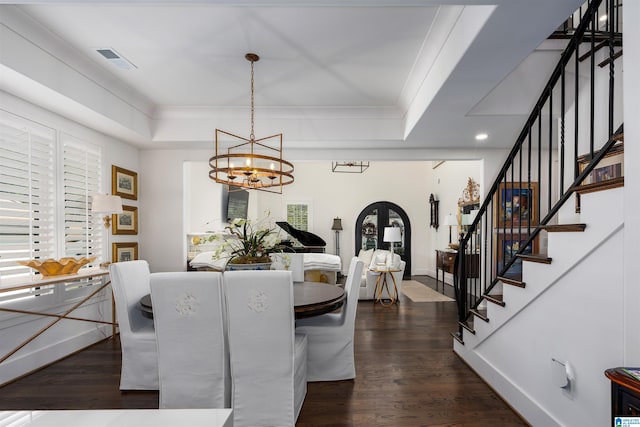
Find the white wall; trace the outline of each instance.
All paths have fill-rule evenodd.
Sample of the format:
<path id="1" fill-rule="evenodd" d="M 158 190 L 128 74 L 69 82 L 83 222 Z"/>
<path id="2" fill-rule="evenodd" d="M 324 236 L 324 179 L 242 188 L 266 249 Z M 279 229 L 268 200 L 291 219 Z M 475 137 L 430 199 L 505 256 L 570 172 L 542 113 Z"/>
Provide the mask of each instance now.
<path id="1" fill-rule="evenodd" d="M 408 213 L 412 228 L 412 274 L 435 275 L 435 249 L 447 247 L 448 241 L 448 228 L 440 227 L 437 231 L 429 226 L 429 196 L 432 192 L 440 198 L 440 222 L 448 211 L 456 212 L 458 202 L 470 176 L 480 183 L 483 179 L 482 161 L 449 161 L 432 170 L 432 161 L 408 162 L 372 162 L 371 167 L 362 174 L 342 173 L 332 173 L 330 162 L 295 162 L 295 182 L 283 188 L 283 195 L 260 192 L 251 192 L 249 217 L 254 218 L 263 216 L 265 211 L 269 211 L 273 220 L 286 220 L 286 203 L 303 202 L 309 203 L 311 211 L 309 230 L 323 238 L 327 243 L 326 252 L 335 253 L 335 234 L 330 228 L 334 217 L 341 217 L 344 230 L 340 234 L 340 254 L 343 261 L 343 273 L 347 272 L 349 259 L 355 255 L 355 221 L 362 210 L 368 205 L 377 201 L 388 201 L 398 204 Z M 191 232 L 220 229 L 220 186 L 208 178 L 208 164 L 201 162 L 187 162 L 185 169 L 189 171 L 185 177 L 190 181 L 184 194 L 186 229 Z M 452 236 L 456 240 L 456 229 Z M 145 244 L 145 252 L 149 246 Z"/>
<path id="2" fill-rule="evenodd" d="M 640 168 L 634 168 L 640 160 L 640 147 L 635 141 L 640 141 L 640 123 L 637 119 L 640 115 L 640 86 L 637 81 L 640 74 L 640 27 L 636 21 L 640 15 L 640 1 L 625 2 L 624 9 L 624 54 L 622 58 L 624 65 L 624 115 L 628 119 L 625 124 L 625 137 L 626 141 L 624 157 L 625 165 L 624 209 L 625 223 L 634 224 L 640 211 Z M 640 286 L 638 286 L 638 259 L 637 250 L 640 239 L 640 227 L 631 226 L 624 229 L 624 304 L 623 308 L 624 318 L 623 324 L 624 336 L 624 366 L 640 366 L 640 334 L 637 327 L 638 322 L 637 315 L 640 302 Z"/>

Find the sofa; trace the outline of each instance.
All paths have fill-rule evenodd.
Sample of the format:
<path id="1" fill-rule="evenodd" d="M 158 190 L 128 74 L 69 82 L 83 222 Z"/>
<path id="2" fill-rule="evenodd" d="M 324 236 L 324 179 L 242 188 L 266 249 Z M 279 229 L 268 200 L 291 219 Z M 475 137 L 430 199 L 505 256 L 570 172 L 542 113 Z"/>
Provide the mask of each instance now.
<path id="1" fill-rule="evenodd" d="M 403 275 L 406 263 L 402 260 L 398 254 L 392 254 L 389 250 L 371 249 L 369 250 L 361 250 L 358 255 L 358 258 L 363 261 L 365 267 L 362 274 L 359 290 L 359 300 L 369 300 L 374 299 L 376 282 L 380 274 L 373 271 L 374 269 L 387 268 L 401 271 L 391 273 L 396 282 L 398 294 L 400 294 Z M 381 297 L 388 300 L 389 296 L 385 289 Z M 393 284 L 391 280 L 388 280 L 388 283 L 391 287 Z"/>

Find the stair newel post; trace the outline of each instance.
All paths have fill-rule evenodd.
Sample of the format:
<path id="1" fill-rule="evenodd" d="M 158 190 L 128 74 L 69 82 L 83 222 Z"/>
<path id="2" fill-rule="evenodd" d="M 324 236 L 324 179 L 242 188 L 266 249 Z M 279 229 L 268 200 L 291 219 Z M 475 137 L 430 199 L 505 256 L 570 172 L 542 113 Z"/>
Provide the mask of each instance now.
<path id="1" fill-rule="evenodd" d="M 453 278 L 455 295 L 458 308 L 459 320 L 460 323 L 465 322 L 468 311 L 467 302 L 467 284 L 465 268 L 466 261 L 465 258 L 465 241 L 461 233 L 459 241 L 458 253 L 455 261 Z"/>

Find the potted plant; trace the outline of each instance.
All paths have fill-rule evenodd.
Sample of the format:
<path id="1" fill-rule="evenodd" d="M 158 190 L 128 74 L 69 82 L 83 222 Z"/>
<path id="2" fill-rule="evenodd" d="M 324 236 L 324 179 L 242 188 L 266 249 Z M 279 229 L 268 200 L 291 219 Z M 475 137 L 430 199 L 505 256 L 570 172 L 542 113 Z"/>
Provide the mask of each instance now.
<path id="1" fill-rule="evenodd" d="M 250 269 L 265 270 L 270 269 L 271 261 L 269 254 L 276 251 L 280 241 L 274 228 L 269 224 L 268 219 L 255 222 L 245 219 L 234 219 L 230 225 L 225 228 L 233 238 L 228 238 L 219 246 L 215 256 L 228 258 L 227 267 L 228 270 Z"/>

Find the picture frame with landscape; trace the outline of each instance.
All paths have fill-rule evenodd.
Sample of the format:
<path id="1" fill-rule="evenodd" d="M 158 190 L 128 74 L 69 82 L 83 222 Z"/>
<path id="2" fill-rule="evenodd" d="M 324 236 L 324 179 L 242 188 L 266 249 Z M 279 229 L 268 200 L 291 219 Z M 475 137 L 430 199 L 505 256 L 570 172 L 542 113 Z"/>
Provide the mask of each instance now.
<path id="1" fill-rule="evenodd" d="M 138 192 L 137 173 L 114 165 L 112 165 L 112 194 L 119 196 L 126 199 L 134 200 L 138 200 Z"/>
<path id="2" fill-rule="evenodd" d="M 117 235 L 138 235 L 138 208 L 133 206 L 122 205 L 123 211 L 121 214 L 113 214 L 112 222 L 113 226 L 112 230 L 112 234 Z"/>
<path id="3" fill-rule="evenodd" d="M 121 262 L 137 260 L 138 258 L 138 242 L 118 242 L 116 243 L 112 243 L 112 262 Z"/>

